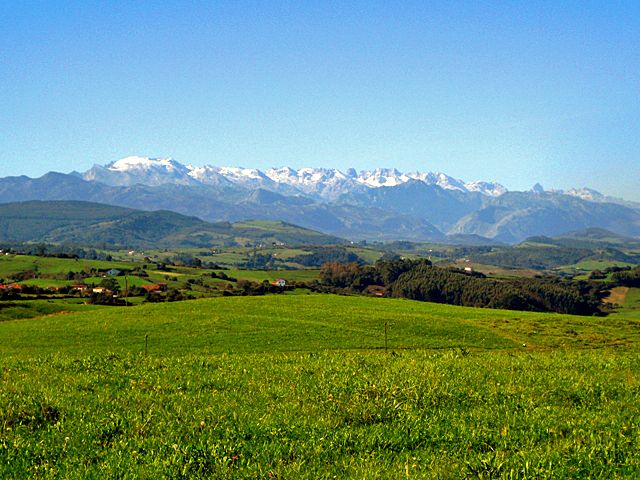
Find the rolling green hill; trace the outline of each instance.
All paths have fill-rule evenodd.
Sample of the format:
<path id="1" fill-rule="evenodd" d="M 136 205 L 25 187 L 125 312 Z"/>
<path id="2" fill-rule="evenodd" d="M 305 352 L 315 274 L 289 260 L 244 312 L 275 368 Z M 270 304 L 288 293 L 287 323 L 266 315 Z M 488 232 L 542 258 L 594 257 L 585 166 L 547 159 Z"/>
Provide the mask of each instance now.
<path id="1" fill-rule="evenodd" d="M 621 265 L 631 265 L 640 263 L 640 255 L 636 252 L 640 246 L 640 242 L 636 239 L 616 234 L 603 229 L 592 228 L 580 231 L 573 232 L 557 237 L 537 236 L 528 238 L 522 243 L 511 246 L 500 246 L 471 252 L 471 259 L 479 263 L 509 267 L 529 268 L 543 270 L 574 265 L 578 268 L 590 264 L 602 266 Z"/>
<path id="2" fill-rule="evenodd" d="M 556 237 L 531 237 L 526 241 L 541 243 L 548 243 L 569 248 L 598 248 L 602 249 L 615 248 L 624 250 L 629 249 L 636 249 L 640 248 L 640 239 L 621 235 L 601 228 L 590 228 L 588 229 L 570 232 Z"/>
<path id="3" fill-rule="evenodd" d="M 631 317 L 596 318 L 473 309 L 389 299 L 313 295 L 224 298 L 125 308 L 103 308 L 0 323 L 0 478 L 110 478 L 128 475 L 134 478 L 237 478 L 241 479 L 396 478 L 637 478 L 640 473 L 639 338 L 638 320 Z M 389 352 L 384 354 L 386 322 Z"/>
<path id="4" fill-rule="evenodd" d="M 167 211 L 143 211 L 95 203 L 72 201 L 32 201 L 28 202 L 2 204 L 0 210 L 0 242 L 37 242 L 91 246 L 103 246 L 109 248 L 151 248 L 204 247 L 240 243 L 252 243 L 325 244 L 344 243 L 341 239 L 283 222 L 273 221 L 247 221 L 234 224 L 226 222 L 213 223 Z"/>
<path id="5" fill-rule="evenodd" d="M 398 299 L 317 295 L 230 297 L 164 304 L 149 304 L 131 308 L 104 307 L 97 316 L 95 311 L 35 319 L 28 322 L 3 322 L 0 326 L 0 354 L 18 354 L 29 351 L 35 354 L 66 352 L 70 355 L 104 352 L 141 353 L 145 335 L 149 333 L 154 354 L 169 355 L 196 353 L 251 352 L 341 350 L 380 350 L 384 348 L 384 323 L 389 324 L 388 341 L 391 349 L 442 348 L 462 347 L 483 350 L 520 349 L 524 343 L 528 350 L 576 346 L 602 346 L 640 342 L 640 331 L 623 319 L 587 317 L 459 307 Z M 48 332 L 39 338 L 37 332 Z"/>

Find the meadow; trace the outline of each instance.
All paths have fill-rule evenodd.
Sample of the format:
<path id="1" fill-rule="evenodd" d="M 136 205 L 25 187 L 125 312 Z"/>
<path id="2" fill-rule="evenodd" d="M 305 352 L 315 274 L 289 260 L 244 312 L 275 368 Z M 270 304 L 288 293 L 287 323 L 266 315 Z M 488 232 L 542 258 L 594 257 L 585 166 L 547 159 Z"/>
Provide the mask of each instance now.
<path id="1" fill-rule="evenodd" d="M 131 268 L 137 265 L 130 262 L 116 262 L 101 260 L 94 260 L 82 259 L 76 260 L 64 258 L 46 257 L 23 255 L 0 255 L 0 276 L 5 277 L 9 277 L 14 274 L 26 271 L 33 271 L 46 274 L 66 273 L 71 270 L 76 271 L 81 271 L 85 269 L 122 269 Z"/>
<path id="2" fill-rule="evenodd" d="M 131 270 L 136 268 L 145 270 L 146 276 L 142 277 L 133 275 L 112 277 L 117 281 L 122 292 L 129 287 L 169 281 L 171 288 L 183 289 L 194 280 L 207 287 L 219 288 L 234 281 L 211 278 L 212 273 L 218 275 L 222 273 L 235 280 L 248 280 L 256 282 L 271 281 L 282 278 L 289 282 L 304 282 L 318 280 L 320 269 L 276 270 L 216 269 L 198 268 L 181 265 L 172 265 L 161 271 L 155 263 L 140 261 L 130 258 L 125 261 L 109 261 L 32 256 L 28 255 L 0 255 L 0 283 L 13 282 L 12 277 L 29 272 L 28 277 L 36 277 L 18 280 L 20 284 L 45 288 L 56 288 L 77 284 L 79 280 L 66 278 L 69 273 L 81 273 L 98 270 L 105 272 L 111 269 Z M 103 272 L 98 276 L 89 276 L 81 280 L 88 285 L 99 285 L 107 275 Z M 219 291 L 208 290 L 200 292 L 197 285 L 189 288 L 194 296 L 207 296 L 220 295 Z"/>
<path id="3" fill-rule="evenodd" d="M 74 307 L 35 318 L 0 322 L 0 478 L 578 478 L 634 478 L 640 474 L 640 327 L 640 320 L 631 309 L 606 318 L 584 317 L 464 308 L 400 300 L 317 295 L 216 298 L 132 307 Z"/>

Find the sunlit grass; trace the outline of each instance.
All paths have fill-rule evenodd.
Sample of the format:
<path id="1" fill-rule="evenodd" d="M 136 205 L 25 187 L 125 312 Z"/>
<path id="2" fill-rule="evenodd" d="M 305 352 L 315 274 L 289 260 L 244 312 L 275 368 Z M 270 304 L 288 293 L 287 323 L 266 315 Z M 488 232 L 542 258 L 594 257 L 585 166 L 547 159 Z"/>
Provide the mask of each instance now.
<path id="1" fill-rule="evenodd" d="M 400 300 L 320 295 L 234 297 L 132 307 L 68 307 L 93 310 L 59 315 L 62 303 L 51 302 L 41 318 L 0 322 L 0 478 L 381 478 L 637 478 L 640 473 L 640 389 L 639 320 L 618 316 L 603 318 L 465 308 Z M 385 351 L 385 322 L 388 347 Z"/>

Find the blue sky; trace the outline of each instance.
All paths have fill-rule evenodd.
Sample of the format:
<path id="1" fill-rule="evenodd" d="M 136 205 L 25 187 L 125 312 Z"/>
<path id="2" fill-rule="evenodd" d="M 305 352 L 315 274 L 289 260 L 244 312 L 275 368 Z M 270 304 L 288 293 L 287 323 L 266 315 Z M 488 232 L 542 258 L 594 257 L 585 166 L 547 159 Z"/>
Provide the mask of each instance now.
<path id="1" fill-rule="evenodd" d="M 441 171 L 466 180 L 497 180 L 511 189 L 528 189 L 537 181 L 547 188 L 592 187 L 612 195 L 640 201 L 640 2 L 329 2 L 221 2 L 33 2 L 27 0 L 0 4 L 0 175 L 40 176 L 48 171 L 83 170 L 130 155 L 171 156 L 182 163 L 244 166 L 262 168 L 285 165 L 367 169 L 379 166 L 410 170 Z"/>

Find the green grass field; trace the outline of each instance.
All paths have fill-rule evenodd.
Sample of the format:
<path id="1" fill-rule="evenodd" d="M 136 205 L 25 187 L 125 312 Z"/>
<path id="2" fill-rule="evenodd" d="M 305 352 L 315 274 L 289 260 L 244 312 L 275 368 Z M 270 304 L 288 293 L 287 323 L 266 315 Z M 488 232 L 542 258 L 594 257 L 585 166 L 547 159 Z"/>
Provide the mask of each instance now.
<path id="1" fill-rule="evenodd" d="M 319 279 L 319 269 L 291 270 L 242 270 L 230 269 L 223 272 L 230 277 L 261 282 L 265 280 L 273 281 L 280 278 L 290 281 L 311 281 Z"/>
<path id="2" fill-rule="evenodd" d="M 229 297 L 173 303 L 148 304 L 131 308 L 98 307 L 59 317 L 38 318 L 27 322 L 6 322 L 0 325 L 0 355 L 28 353 L 42 355 L 58 352 L 73 355 L 104 353 L 134 354 L 142 351 L 145 335 L 149 335 L 149 344 L 155 355 L 171 356 L 202 353 L 206 354 L 338 350 L 378 351 L 384 348 L 384 323 L 388 326 L 388 348 L 399 350 L 414 349 L 534 350 L 558 348 L 591 348 L 607 346 L 632 347 L 640 341 L 639 325 L 623 316 L 602 318 L 465 308 L 395 299 L 384 299 L 322 295 L 298 295 L 294 296 Z"/>
<path id="3" fill-rule="evenodd" d="M 8 301 L 0 302 L 0 323 L 12 320 L 17 320 L 30 319 L 43 316 L 67 314 L 71 312 L 80 311 L 87 313 L 92 311 L 96 307 L 85 305 L 83 299 L 78 298 L 76 299 L 34 300 Z"/>
<path id="4" fill-rule="evenodd" d="M 632 316 L 632 304 L 613 316 L 603 318 L 474 309 L 390 299 L 320 295 L 274 295 L 262 297 L 226 297 L 165 304 L 147 304 L 130 308 L 76 306 L 80 311 L 60 315 L 62 304 L 50 303 L 44 317 L 0 322 L 0 478 L 229 478 L 276 479 L 359 478 L 638 478 L 640 471 L 640 319 Z M 385 322 L 389 351 L 385 352 Z"/>
<path id="5" fill-rule="evenodd" d="M 632 267 L 636 266 L 635 264 L 622 261 L 604 260 L 586 260 L 570 265 L 562 266 L 553 270 L 560 271 L 576 271 L 576 270 L 588 272 L 595 270 L 603 270 L 607 268 L 618 266 L 619 267 L 623 267 L 627 266 Z"/>
<path id="6" fill-rule="evenodd" d="M 628 318 L 640 320 L 640 288 L 629 288 L 624 301 L 622 308 L 618 310 L 615 316 L 619 316 L 624 318 Z"/>
<path id="7" fill-rule="evenodd" d="M 640 289 L 636 288 L 634 289 L 630 289 L 629 294 L 628 292 L 626 300 L 626 304 L 628 308 L 632 308 L 635 310 L 640 310 Z"/>
<path id="8" fill-rule="evenodd" d="M 70 270 L 77 271 L 81 271 L 85 268 L 108 269 L 130 269 L 137 265 L 131 262 L 114 262 L 95 260 L 87 260 L 83 259 L 75 260 L 51 257 L 42 257 L 22 255 L 11 255 L 9 256 L 0 256 L 0 273 L 4 276 L 9 276 L 16 273 L 29 270 L 36 270 L 41 273 L 49 274 L 54 273 L 66 273 Z"/>

